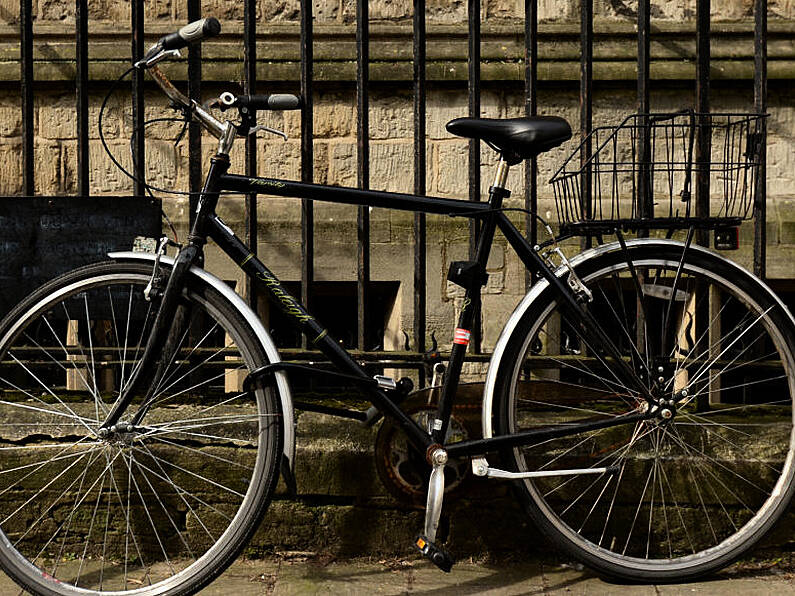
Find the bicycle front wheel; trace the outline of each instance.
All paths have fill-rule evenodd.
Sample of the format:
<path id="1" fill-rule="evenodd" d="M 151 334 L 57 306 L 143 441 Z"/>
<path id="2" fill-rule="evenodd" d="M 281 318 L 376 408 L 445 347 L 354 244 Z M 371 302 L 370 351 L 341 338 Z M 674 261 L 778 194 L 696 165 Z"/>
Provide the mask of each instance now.
<path id="1" fill-rule="evenodd" d="M 109 410 L 130 379 L 143 351 L 159 304 L 145 300 L 143 291 L 152 273 L 152 264 L 102 263 L 70 272 L 43 287 L 12 311 L 0 328 L 0 564 L 18 583 L 37 594 L 129 593 L 134 594 L 183 594 L 195 592 L 221 572 L 234 558 L 260 523 L 276 483 L 282 443 L 282 422 L 278 400 L 271 389 L 243 392 L 242 382 L 248 372 L 267 363 L 251 328 L 226 299 L 199 280 L 191 277 L 181 299 L 190 319 L 159 382 L 150 409 L 137 427 L 126 426 L 144 398 L 138 395 L 110 436 L 100 437 L 98 430 Z"/>
<path id="2" fill-rule="evenodd" d="M 630 242 L 627 254 L 613 246 L 578 265 L 577 272 L 594 297 L 587 307 L 618 346 L 624 358 L 667 407 L 666 417 L 593 431 L 512 450 L 503 454 L 516 471 L 609 468 L 607 473 L 543 477 L 516 483 L 530 517 L 557 546 L 601 573 L 621 579 L 648 581 L 684 581 L 721 568 L 750 548 L 785 511 L 793 495 L 793 401 L 795 378 L 795 333 L 791 316 L 767 287 L 732 263 L 699 247 L 691 247 L 682 261 L 682 243 L 650 240 Z M 597 346 L 577 330 L 577 324 L 549 289 L 544 291 L 526 310 L 503 346 L 495 387 L 495 427 L 498 435 L 539 427 L 607 419 L 649 408 L 638 387 L 628 387 L 599 356 Z"/>

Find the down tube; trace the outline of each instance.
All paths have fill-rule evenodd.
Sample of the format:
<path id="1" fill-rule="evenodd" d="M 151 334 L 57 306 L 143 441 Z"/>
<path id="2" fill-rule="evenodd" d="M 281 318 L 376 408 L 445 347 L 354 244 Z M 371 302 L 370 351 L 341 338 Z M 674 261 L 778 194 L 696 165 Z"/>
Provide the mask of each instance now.
<path id="1" fill-rule="evenodd" d="M 321 350 L 340 371 L 360 376 L 366 380 L 371 378 L 329 334 L 327 330 L 288 292 L 284 289 L 280 282 L 266 266 L 236 237 L 234 232 L 215 214 L 207 220 L 208 234 L 229 257 L 242 268 L 245 273 L 259 282 L 267 289 L 272 298 L 317 349 Z M 367 396 L 379 410 L 395 419 L 414 445 L 424 451 L 432 443 L 431 438 L 413 419 L 409 417 L 384 393 L 378 389 L 366 388 Z"/>

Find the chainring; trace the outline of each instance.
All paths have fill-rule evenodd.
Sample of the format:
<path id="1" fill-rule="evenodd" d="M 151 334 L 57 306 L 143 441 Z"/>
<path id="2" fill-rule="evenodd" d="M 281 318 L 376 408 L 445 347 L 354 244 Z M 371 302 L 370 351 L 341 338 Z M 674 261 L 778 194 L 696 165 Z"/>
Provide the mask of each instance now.
<path id="1" fill-rule="evenodd" d="M 424 507 L 430 471 L 430 467 L 425 460 L 425 454 L 412 447 L 399 427 L 391 420 L 387 419 L 381 425 L 376 436 L 375 447 L 376 468 L 382 483 L 389 493 L 402 503 L 417 507 Z M 460 385 L 451 417 L 446 437 L 446 443 L 458 442 L 477 436 L 480 428 L 480 412 L 483 383 L 465 383 Z M 403 404 L 403 410 L 424 429 L 429 430 L 436 413 L 435 401 L 440 390 L 437 386 L 414 392 Z M 455 498 L 471 474 L 469 459 L 451 459 L 445 467 L 445 498 Z"/>

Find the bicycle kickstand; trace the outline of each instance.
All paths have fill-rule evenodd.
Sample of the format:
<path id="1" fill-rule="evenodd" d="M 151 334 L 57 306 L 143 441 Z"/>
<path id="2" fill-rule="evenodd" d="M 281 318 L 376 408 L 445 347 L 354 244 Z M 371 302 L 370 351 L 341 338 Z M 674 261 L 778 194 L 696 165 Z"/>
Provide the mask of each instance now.
<path id="1" fill-rule="evenodd" d="M 425 520 L 424 534 L 418 535 L 415 540 L 415 545 L 421 553 L 443 571 L 450 572 L 454 561 L 450 553 L 443 548 L 435 544 L 442 506 L 445 486 L 444 477 L 444 469 L 448 458 L 445 450 L 438 448 L 432 452 L 431 457 L 433 464 L 428 486 Z"/>

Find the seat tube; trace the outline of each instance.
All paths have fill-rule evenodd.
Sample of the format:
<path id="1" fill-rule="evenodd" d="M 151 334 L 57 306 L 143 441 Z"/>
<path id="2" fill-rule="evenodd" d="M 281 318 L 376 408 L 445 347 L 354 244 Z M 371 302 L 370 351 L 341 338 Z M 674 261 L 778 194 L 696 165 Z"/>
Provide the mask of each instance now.
<path id="1" fill-rule="evenodd" d="M 511 194 L 505 187 L 510 164 L 501 155 L 497 168 L 493 185 L 489 188 L 489 205 L 492 211 L 484 216 L 476 248 L 475 263 L 476 274 L 471 276 L 466 285 L 462 284 L 465 289 L 465 297 L 454 334 L 449 365 L 444 381 L 436 417 L 433 422 L 432 435 L 435 444 L 443 444 L 446 434 L 453 405 L 454 397 L 460 378 L 461 371 L 475 317 L 475 308 L 472 306 L 480 296 L 481 288 L 486 282 L 486 267 L 489 256 L 502 203 Z"/>

